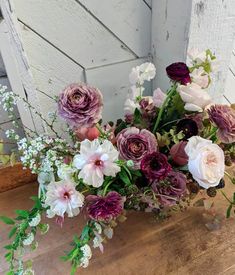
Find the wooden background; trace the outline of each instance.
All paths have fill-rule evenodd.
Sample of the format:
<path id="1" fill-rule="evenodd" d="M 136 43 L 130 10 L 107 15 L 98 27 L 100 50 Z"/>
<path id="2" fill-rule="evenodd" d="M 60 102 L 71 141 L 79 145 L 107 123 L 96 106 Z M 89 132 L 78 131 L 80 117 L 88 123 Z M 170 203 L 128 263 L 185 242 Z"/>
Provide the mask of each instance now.
<path id="1" fill-rule="evenodd" d="M 203 216 L 204 211 L 202 207 L 193 207 L 187 211 L 178 213 L 169 219 L 162 222 L 157 222 L 150 213 L 128 213 L 128 218 L 125 223 L 120 224 L 115 228 L 113 239 L 104 245 L 104 255 L 97 249 L 93 250 L 93 257 L 88 268 L 79 270 L 76 274 L 89 275 L 203 275 L 235 275 L 235 237 L 234 217 L 228 220 L 224 220 L 222 227 L 214 231 L 208 231 L 205 225 L 209 220 Z M 77 218 L 71 219 L 67 218 L 62 229 L 55 223 L 54 219 L 46 220 L 50 225 L 50 229 L 47 235 L 44 236 L 38 235 L 37 239 L 39 243 L 38 249 L 34 252 L 27 253 L 27 259 L 33 259 L 35 272 L 38 275 L 70 275 L 70 264 L 61 262 L 59 258 L 64 252 L 70 248 L 70 243 L 74 234 L 80 234 L 85 221 L 82 215 Z M 27 209 L 33 204 L 28 198 L 37 193 L 37 183 L 32 183 L 4 193 L 0 194 L 0 211 L 2 215 L 14 216 L 14 209 Z M 218 195 L 215 199 L 216 212 L 225 215 L 228 204 L 219 191 Z M 10 242 L 7 237 L 9 230 L 9 226 L 1 225 L 1 231 L 0 248 Z M 0 274 L 3 275 L 7 267 L 3 257 L 5 252 L 2 248 L 0 250 Z M 225 191 L 230 198 L 234 191 L 234 187 L 231 183 L 227 182 Z"/>

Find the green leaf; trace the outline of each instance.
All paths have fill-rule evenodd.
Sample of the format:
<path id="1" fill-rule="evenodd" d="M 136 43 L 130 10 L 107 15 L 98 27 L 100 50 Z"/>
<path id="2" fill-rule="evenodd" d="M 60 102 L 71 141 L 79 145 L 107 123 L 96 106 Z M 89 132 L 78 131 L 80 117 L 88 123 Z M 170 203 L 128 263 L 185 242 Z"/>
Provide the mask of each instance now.
<path id="1" fill-rule="evenodd" d="M 140 171 L 138 170 L 131 170 L 132 175 L 133 175 L 137 177 L 141 177 L 142 175 Z"/>
<path id="2" fill-rule="evenodd" d="M 231 203 L 227 209 L 226 214 L 226 218 L 229 218 L 231 214 L 232 206 L 232 205 Z"/>
<path id="3" fill-rule="evenodd" d="M 14 220 L 12 220 L 12 219 L 5 216 L 0 216 L 0 220 L 1 220 L 6 224 L 11 225 L 15 224 Z"/>
<path id="4" fill-rule="evenodd" d="M 125 170 L 122 169 L 120 173 L 118 174 L 121 180 L 127 185 L 131 185 L 131 182 Z"/>
<path id="5" fill-rule="evenodd" d="M 7 250 L 10 250 L 14 247 L 11 245 L 7 245 L 3 247 Z"/>
<path id="6" fill-rule="evenodd" d="M 137 107 L 134 112 L 134 124 L 141 124 L 141 120 L 142 116 L 140 111 Z"/>
<path id="7" fill-rule="evenodd" d="M 16 234 L 17 228 L 15 225 L 11 230 L 8 235 L 9 239 L 13 236 L 14 236 L 15 232 Z"/>
<path id="8" fill-rule="evenodd" d="M 20 217 L 27 218 L 29 216 L 29 212 L 25 210 L 15 210 L 16 214 L 20 216 Z"/>
<path id="9" fill-rule="evenodd" d="M 16 274 L 12 271 L 10 271 L 5 274 L 7 275 L 12 275 Z"/>

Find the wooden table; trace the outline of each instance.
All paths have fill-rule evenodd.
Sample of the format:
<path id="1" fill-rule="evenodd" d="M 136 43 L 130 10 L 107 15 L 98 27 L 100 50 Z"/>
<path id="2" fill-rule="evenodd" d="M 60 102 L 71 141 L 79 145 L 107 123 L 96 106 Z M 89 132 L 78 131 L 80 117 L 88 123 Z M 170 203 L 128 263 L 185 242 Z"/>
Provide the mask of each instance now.
<path id="1" fill-rule="evenodd" d="M 151 214 L 143 213 L 129 213 L 127 221 L 119 225 L 115 230 L 113 239 L 106 244 L 104 254 L 102 254 L 97 248 L 94 252 L 94 256 L 88 268 L 79 270 L 78 274 L 127 275 L 171 275 L 175 274 L 184 275 L 216 275 L 218 274 L 235 275 L 235 226 L 233 218 L 226 220 L 224 225 L 220 230 L 209 232 L 205 226 L 205 221 L 202 216 L 203 208 L 192 208 L 185 212 L 176 214 L 169 220 L 162 222 L 156 222 L 153 218 Z M 79 234 L 84 223 L 83 216 L 78 218 L 72 219 L 67 219 L 62 229 L 55 224 L 54 220 L 50 220 L 50 229 L 47 235 L 38 237 L 39 241 L 39 246 L 36 251 L 27 255 L 27 258 L 32 258 L 34 263 L 34 268 L 37 275 L 65 275 L 69 274 L 70 264 L 61 262 L 59 258 L 68 247 L 73 234 Z M 28 209 L 32 203 L 28 198 L 37 192 L 37 183 L 32 183 L 1 194 L 0 195 L 0 214 L 5 215 L 14 216 L 14 209 Z M 2 274 L 7 268 L 3 258 L 5 251 L 1 248 L 8 243 L 7 236 L 9 227 L 1 224 L 0 227 L 0 274 Z M 217 206 L 225 211 L 227 204 L 223 198 L 218 196 Z"/>

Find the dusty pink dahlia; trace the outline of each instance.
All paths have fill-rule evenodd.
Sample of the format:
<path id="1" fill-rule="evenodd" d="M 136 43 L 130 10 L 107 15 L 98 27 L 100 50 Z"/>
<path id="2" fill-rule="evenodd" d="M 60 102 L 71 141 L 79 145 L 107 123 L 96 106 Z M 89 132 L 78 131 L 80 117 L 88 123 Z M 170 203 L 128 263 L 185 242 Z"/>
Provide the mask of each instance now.
<path id="1" fill-rule="evenodd" d="M 60 116 L 66 120 L 70 125 L 77 128 L 82 127 L 91 127 L 101 119 L 101 114 L 103 105 L 101 92 L 97 89 L 84 84 L 72 84 L 65 88 L 60 95 L 58 105 L 58 109 Z"/>
<path id="2" fill-rule="evenodd" d="M 226 105 L 212 105 L 208 111 L 210 120 L 214 123 L 215 123 L 218 128 L 218 130 L 217 134 L 219 139 L 224 143 L 231 143 L 235 142 L 235 110 L 230 107 Z"/>
<path id="3" fill-rule="evenodd" d="M 123 210 L 124 202 L 124 200 L 122 196 L 118 193 L 114 191 L 108 193 L 105 197 L 101 196 L 91 195 L 87 196 L 86 201 L 87 199 L 87 211 L 90 218 L 94 220 L 101 221 L 109 221 L 115 218 L 120 215 Z"/>

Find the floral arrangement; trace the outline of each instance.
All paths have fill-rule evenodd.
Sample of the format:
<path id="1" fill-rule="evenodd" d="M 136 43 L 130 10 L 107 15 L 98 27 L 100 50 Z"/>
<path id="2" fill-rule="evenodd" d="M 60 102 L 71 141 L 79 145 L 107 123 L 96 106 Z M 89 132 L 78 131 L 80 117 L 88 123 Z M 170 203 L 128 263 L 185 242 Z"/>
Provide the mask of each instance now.
<path id="1" fill-rule="evenodd" d="M 51 131 L 50 135 L 38 135 L 34 130 L 24 127 L 29 137 L 20 139 L 13 129 L 7 131 L 7 136 L 17 143 L 23 165 L 38 174 L 39 196 L 31 198 L 36 202 L 31 210 L 16 210 L 17 217 L 13 219 L 1 215 L 2 221 L 13 226 L 8 236 L 14 240 L 5 247 L 7 251 L 5 257 L 11 267 L 8 275 L 19 274 L 33 274 L 31 263 L 22 261 L 23 251 L 37 248 L 36 234 L 39 230 L 43 235 L 48 231 L 49 225 L 41 222 L 41 217 L 45 213 L 48 218 L 54 218 L 61 227 L 68 218 L 75 218 L 82 212 L 88 221 L 80 236 L 74 236 L 71 250 L 62 258 L 66 261 L 70 261 L 72 266 L 71 274 L 74 274 L 78 267 L 87 267 L 92 256 L 91 246 L 98 248 L 103 252 L 105 240 L 112 238 L 114 226 L 126 219 L 126 210 L 146 211 L 151 212 L 159 219 L 167 217 L 174 211 L 185 209 L 198 194 L 203 194 L 204 198 L 215 196 L 219 189 L 224 187 L 224 176 L 227 175 L 230 181 L 235 185 L 235 179 L 225 171 L 225 165 L 231 165 L 235 159 L 235 111 L 232 106 L 214 104 L 207 91 L 212 81 L 212 73 L 216 67 L 216 58 L 210 50 L 199 52 L 195 50 L 189 53 L 190 65 L 180 62 L 172 64 L 165 69 L 172 85 L 165 94 L 159 88 L 153 91 L 153 96 L 144 96 L 144 83 L 153 79 L 156 73 L 156 67 L 151 63 L 145 63 L 132 69 L 129 78 L 131 85 L 124 107 L 125 118 L 112 122 L 102 123 L 103 96 L 98 89 L 85 84 L 72 84 L 65 88 L 56 99 L 59 109 L 50 114 L 47 119 L 25 99 L 12 92 L 6 92 L 6 87 L 1 87 L 0 96 L 4 108 L 15 121 L 15 128 L 19 127 L 17 118 L 14 117 L 13 105 L 22 99 L 28 109 L 40 117 Z M 53 127 L 59 116 L 68 124 L 69 139 L 65 141 Z M 232 199 L 223 193 L 229 202 L 227 217 L 229 217 L 235 205 L 235 193 Z"/>

